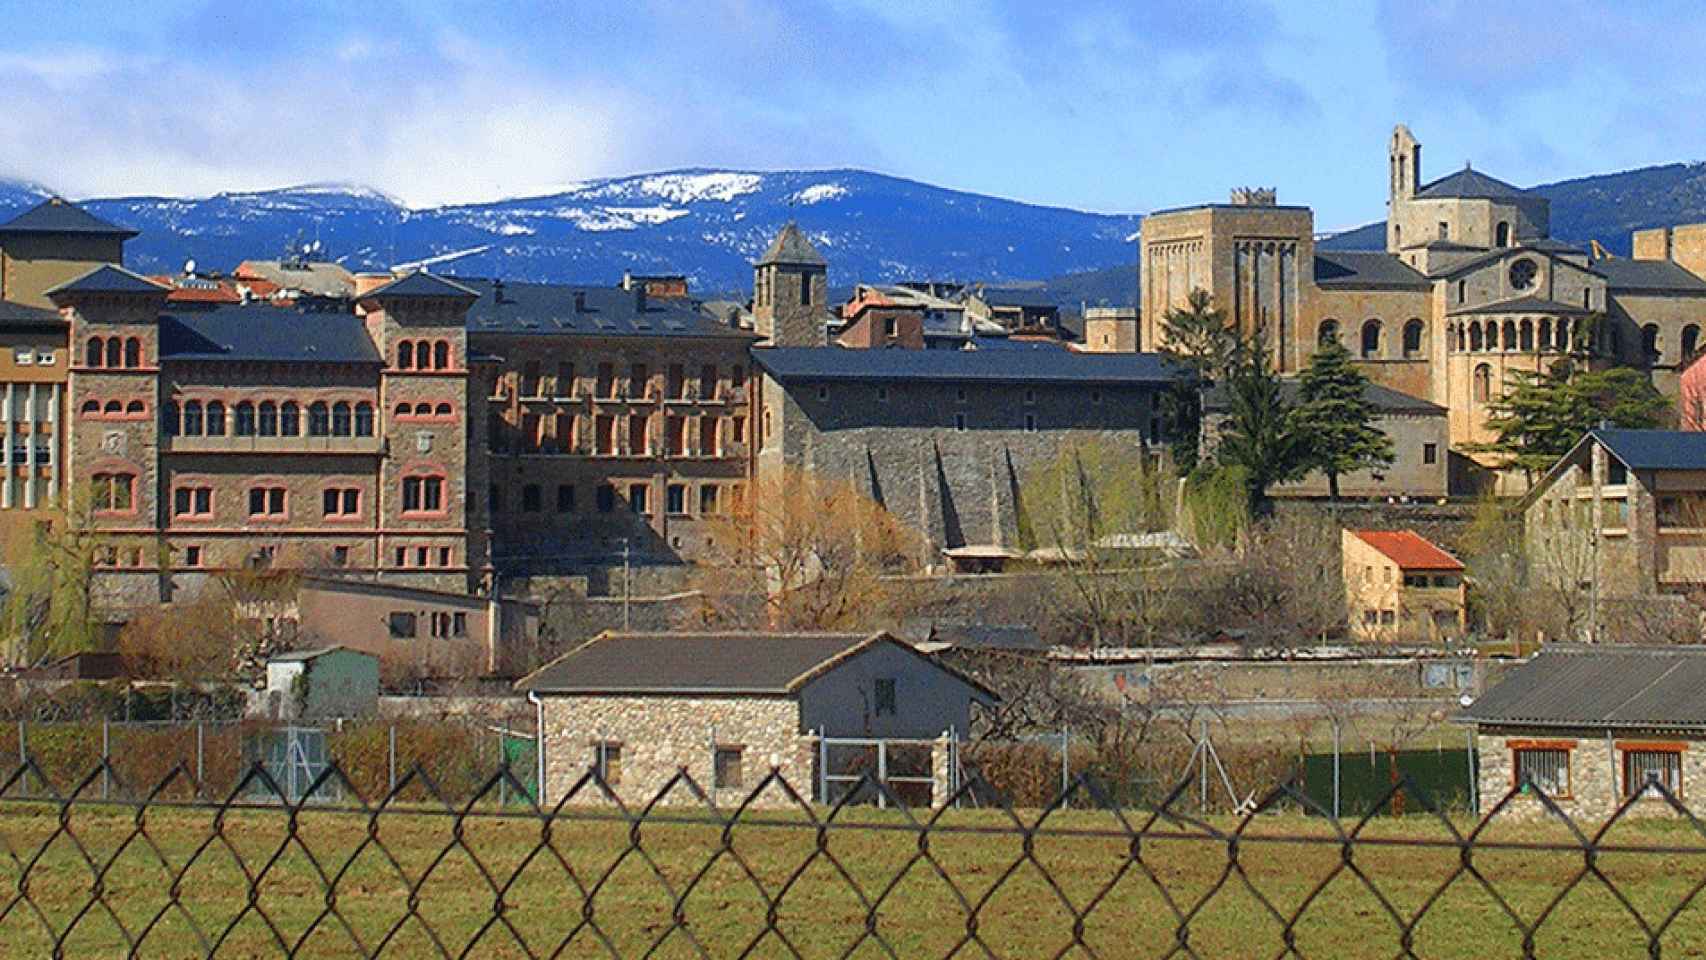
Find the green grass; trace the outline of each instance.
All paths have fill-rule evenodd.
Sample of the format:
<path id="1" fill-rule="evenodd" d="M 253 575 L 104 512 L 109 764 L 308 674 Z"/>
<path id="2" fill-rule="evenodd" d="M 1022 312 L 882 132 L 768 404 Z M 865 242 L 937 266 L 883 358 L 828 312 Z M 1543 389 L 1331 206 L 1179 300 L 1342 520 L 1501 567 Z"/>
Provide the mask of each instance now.
<path id="1" fill-rule="evenodd" d="M 553 822 L 547 853 L 541 846 L 541 822 L 526 817 L 469 817 L 460 843 L 475 850 L 498 886 L 508 885 L 503 918 L 515 928 L 494 925 L 492 888 L 458 841 L 450 817 L 395 811 L 380 817 L 376 832 L 395 865 L 377 848 L 362 813 L 304 812 L 289 843 L 287 813 L 279 810 L 157 807 L 144 815 L 146 841 L 136 833 L 134 812 L 119 806 L 77 806 L 70 813 L 71 830 L 97 864 L 114 859 L 102 883 L 105 905 L 136 935 L 157 914 L 166 911 L 133 955 L 165 958 L 206 954 L 184 913 L 215 938 L 230 927 L 217 957 L 282 957 L 286 952 L 256 913 L 246 913 L 248 879 L 282 850 L 256 886 L 259 904 L 300 957 L 360 956 L 351 934 L 370 951 L 397 926 L 383 956 L 440 956 L 424 926 L 437 932 L 444 952 L 496 958 L 552 954 L 588 910 L 618 955 L 640 957 L 660 938 L 655 957 L 697 955 L 683 930 L 672 930 L 672 901 L 658 875 L 685 894 L 685 930 L 713 957 L 739 956 L 766 929 L 766 908 L 757 886 L 773 895 L 794 877 L 776 911 L 776 927 L 804 957 L 840 957 L 865 931 L 867 910 L 849 883 L 818 850 L 818 833 L 798 812 L 761 814 L 731 830 L 733 849 L 749 862 L 750 877 L 724 851 L 718 825 L 669 821 L 669 810 L 636 833 L 657 872 L 630 849 L 628 826 L 576 811 Z M 1100 957 L 1166 957 L 1175 943 L 1174 913 L 1133 859 L 1130 839 L 1099 834 L 1119 829 L 1112 815 L 1081 810 L 1049 816 L 1027 859 L 1024 840 L 1001 813 L 956 810 L 928 838 L 927 848 L 975 911 L 981 945 L 971 943 L 956 955 L 1033 958 L 1059 955 L 1072 942 L 1073 910 L 1081 911 L 1112 881 L 1113 887 L 1083 922 L 1083 939 Z M 1296 912 L 1315 884 L 1343 862 L 1330 824 L 1290 814 L 1257 817 L 1238 849 L 1237 869 L 1210 895 L 1228 869 L 1228 844 L 1173 827 L 1136 847 L 1182 910 L 1202 901 L 1188 939 L 1196 956 L 1242 958 L 1280 955 L 1282 923 L 1271 917 L 1250 889 L 1260 890 L 1286 916 Z M 9 801 L 0 809 L 0 910 L 22 885 L 43 916 L 23 903 L 0 917 L 0 956 L 44 958 L 74 920 L 63 954 L 72 957 L 126 956 L 127 945 L 113 918 L 100 906 L 86 912 L 94 873 L 59 827 L 58 810 Z M 875 927 L 898 957 L 946 957 L 966 935 L 968 910 L 927 862 L 902 872 L 919 849 L 919 836 L 898 813 L 862 809 L 843 811 L 824 848 L 838 859 L 866 897 L 876 902 Z M 1677 821 L 1640 821 L 1616 825 L 1605 842 L 1634 850 L 1600 854 L 1598 869 L 1655 925 L 1706 876 L 1706 840 Z M 1352 860 L 1404 917 L 1414 914 L 1459 863 L 1450 845 L 1422 849 L 1387 841 L 1427 839 L 1449 844 L 1450 835 L 1438 821 L 1417 817 L 1372 821 Z M 1387 957 L 1401 954 L 1399 933 L 1380 901 L 1350 872 L 1342 871 L 1305 909 L 1295 929 L 1298 952 L 1307 957 Z M 1462 876 L 1441 895 L 1415 930 L 1415 955 L 1434 959 L 1521 956 L 1523 934 L 1471 877 Z M 1589 878 L 1563 900 L 1535 938 L 1538 957 L 1646 957 L 1646 935 L 1597 879 Z M 1541 849 L 1478 849 L 1473 862 L 1524 918 L 1536 917 L 1583 865 L 1582 853 Z M 1697 902 L 1679 917 L 1662 940 L 1665 957 L 1706 956 L 1706 902 Z M 1497 842 L 1569 843 L 1563 829 L 1535 823 L 1495 822 L 1488 837 Z M 563 950 L 562 957 L 610 956 L 587 927 Z M 336 918 L 319 919 L 326 905 L 325 886 L 309 857 L 337 879 Z M 770 933 L 748 956 L 787 957 L 789 950 Z M 406 917 L 412 880 L 424 924 Z M 887 953 L 867 940 L 850 955 L 876 958 Z M 183 913 L 168 907 L 176 873 Z M 219 823 L 224 840 L 203 846 Z"/>

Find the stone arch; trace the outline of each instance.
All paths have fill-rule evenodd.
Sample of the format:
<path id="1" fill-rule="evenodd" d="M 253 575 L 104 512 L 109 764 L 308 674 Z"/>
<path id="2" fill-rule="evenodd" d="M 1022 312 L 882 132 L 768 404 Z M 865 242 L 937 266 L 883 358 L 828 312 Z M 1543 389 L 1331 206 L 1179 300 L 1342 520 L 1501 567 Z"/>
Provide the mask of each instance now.
<path id="1" fill-rule="evenodd" d="M 1682 329 L 1680 341 L 1681 359 L 1685 361 L 1690 358 L 1699 351 L 1700 326 L 1693 324 L 1688 324 Z"/>
<path id="2" fill-rule="evenodd" d="M 1660 333 L 1658 325 L 1654 323 L 1648 323 L 1642 327 L 1642 347 L 1643 357 L 1650 363 L 1658 362 L 1660 356 Z"/>
<path id="3" fill-rule="evenodd" d="M 1532 352 L 1534 348 L 1534 326 L 1532 318 L 1524 318 L 1520 321 L 1519 332 L 1519 349 L 1524 352 Z"/>
<path id="4" fill-rule="evenodd" d="M 1502 323 L 1502 350 L 1507 351 L 1513 351 L 1517 349 L 1518 341 L 1517 327 L 1515 321 L 1507 319 Z"/>
<path id="5" fill-rule="evenodd" d="M 1538 350 L 1547 351 L 1553 349 L 1553 327 L 1551 318 L 1542 318 L 1539 322 L 1539 333 Z"/>
<path id="6" fill-rule="evenodd" d="M 1318 327 L 1317 340 L 1317 346 L 1325 346 L 1333 342 L 1338 342 L 1340 334 L 1339 324 L 1336 319 L 1329 318 L 1322 321 Z"/>
<path id="7" fill-rule="evenodd" d="M 1478 403 L 1485 403 L 1489 402 L 1491 391 L 1491 366 L 1485 362 L 1474 367 L 1472 384 L 1474 401 Z"/>
<path id="8" fill-rule="evenodd" d="M 1381 354 L 1382 325 L 1378 319 L 1369 319 L 1363 324 L 1361 334 L 1361 357 L 1365 359 L 1377 359 Z"/>
<path id="9" fill-rule="evenodd" d="M 1469 323 L 1469 350 L 1472 352 L 1479 352 L 1483 351 L 1485 347 L 1485 343 L 1482 324 L 1478 321 Z"/>
<path id="10" fill-rule="evenodd" d="M 1416 359 L 1422 356 L 1425 336 L 1425 326 L 1420 318 L 1411 318 L 1404 326 L 1402 336 L 1402 346 L 1403 354 L 1406 359 Z"/>
<path id="11" fill-rule="evenodd" d="M 1501 221 L 1496 225 L 1495 232 L 1495 246 L 1502 248 L 1510 246 L 1510 224 L 1506 221 Z"/>

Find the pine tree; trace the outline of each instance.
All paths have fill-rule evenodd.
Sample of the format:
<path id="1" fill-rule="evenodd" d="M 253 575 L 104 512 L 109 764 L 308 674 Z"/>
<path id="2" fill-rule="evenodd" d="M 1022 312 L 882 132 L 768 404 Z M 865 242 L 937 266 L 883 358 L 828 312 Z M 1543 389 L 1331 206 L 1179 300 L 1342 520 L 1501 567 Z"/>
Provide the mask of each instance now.
<path id="1" fill-rule="evenodd" d="M 1199 288 L 1188 293 L 1185 308 L 1171 307 L 1162 318 L 1159 351 L 1193 373 L 1191 380 L 1162 395 L 1162 406 L 1173 441 L 1172 451 L 1175 462 L 1186 474 L 1196 467 L 1204 397 L 1210 385 L 1227 377 L 1239 349 L 1239 338 L 1222 310 L 1212 307 L 1209 292 Z"/>
<path id="2" fill-rule="evenodd" d="M 1616 427 L 1641 429 L 1661 427 L 1670 404 L 1640 371 L 1624 367 L 1598 371 L 1576 371 L 1568 361 L 1561 361 L 1545 371 L 1512 373 L 1502 396 L 1490 403 L 1487 425 L 1497 438 L 1473 449 L 1506 455 L 1510 464 L 1531 475 L 1546 469 L 1566 453 L 1588 432 L 1606 423 Z"/>
<path id="3" fill-rule="evenodd" d="M 1215 455 L 1221 466 L 1241 468 L 1244 473 L 1251 516 L 1265 515 L 1268 504 L 1267 490 L 1274 485 L 1299 478 L 1307 467 L 1305 441 L 1293 427 L 1279 378 L 1271 369 L 1264 338 L 1259 334 L 1236 351 L 1225 382 L 1226 414 L 1221 426 Z"/>
<path id="4" fill-rule="evenodd" d="M 1394 460 L 1392 440 L 1375 425 L 1376 411 L 1365 395 L 1368 381 L 1352 362 L 1348 349 L 1333 339 L 1315 353 L 1300 377 L 1299 404 L 1291 413 L 1292 426 L 1306 444 L 1305 468 L 1320 471 L 1327 476 L 1330 500 L 1336 504 L 1339 498 L 1339 476 L 1358 469 L 1385 466 Z"/>

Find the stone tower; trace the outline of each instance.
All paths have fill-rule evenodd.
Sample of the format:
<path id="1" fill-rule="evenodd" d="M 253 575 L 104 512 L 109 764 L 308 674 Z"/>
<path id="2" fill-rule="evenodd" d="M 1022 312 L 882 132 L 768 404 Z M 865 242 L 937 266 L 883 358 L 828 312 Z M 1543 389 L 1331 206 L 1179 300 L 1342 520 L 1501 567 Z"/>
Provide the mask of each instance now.
<path id="1" fill-rule="evenodd" d="M 1387 249 L 1389 253 L 1396 253 L 1403 248 L 1406 241 L 1402 234 L 1403 206 L 1415 197 L 1421 172 L 1421 145 L 1403 123 L 1394 127 L 1389 148 L 1389 205 L 1387 235 Z M 1417 243 L 1424 241 L 1424 237 L 1411 237 L 1408 242 Z"/>
<path id="2" fill-rule="evenodd" d="M 805 237 L 795 222 L 789 221 L 756 264 L 753 299 L 754 330 L 772 346 L 822 346 L 825 338 L 823 321 L 827 308 L 827 262 Z"/>

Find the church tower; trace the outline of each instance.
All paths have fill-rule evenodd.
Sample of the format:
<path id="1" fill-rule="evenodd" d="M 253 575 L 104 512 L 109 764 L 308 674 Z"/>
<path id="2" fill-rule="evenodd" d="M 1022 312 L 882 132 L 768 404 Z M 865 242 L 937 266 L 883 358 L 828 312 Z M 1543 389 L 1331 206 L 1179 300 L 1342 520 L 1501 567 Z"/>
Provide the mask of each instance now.
<path id="1" fill-rule="evenodd" d="M 1388 253 L 1398 253 L 1407 241 L 1402 235 L 1403 206 L 1415 197 L 1421 172 L 1421 146 L 1404 124 L 1398 124 L 1393 130 L 1389 150 L 1389 204 L 1387 238 Z M 1411 237 L 1407 242 L 1412 243 L 1422 242 L 1423 237 Z"/>
<path id="2" fill-rule="evenodd" d="M 773 346 L 823 346 L 825 341 L 824 320 L 827 309 L 827 262 L 805 237 L 795 222 L 789 221 L 754 267 L 753 315 L 755 332 Z"/>

